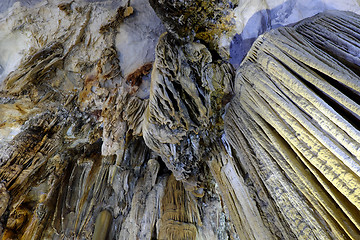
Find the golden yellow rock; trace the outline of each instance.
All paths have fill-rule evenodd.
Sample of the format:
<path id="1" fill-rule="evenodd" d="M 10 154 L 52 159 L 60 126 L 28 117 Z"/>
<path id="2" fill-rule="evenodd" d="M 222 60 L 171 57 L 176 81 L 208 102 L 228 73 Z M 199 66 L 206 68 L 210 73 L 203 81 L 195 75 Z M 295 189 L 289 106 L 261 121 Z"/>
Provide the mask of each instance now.
<path id="1" fill-rule="evenodd" d="M 100 212 L 96 219 L 94 233 L 92 237 L 93 240 L 103 240 L 107 239 L 108 233 L 111 226 L 112 219 L 112 215 L 108 210 L 104 210 Z"/>
<path id="2" fill-rule="evenodd" d="M 130 6 L 126 8 L 124 12 L 124 17 L 127 17 L 131 15 L 131 13 L 132 15 L 134 11 L 133 7 Z"/>

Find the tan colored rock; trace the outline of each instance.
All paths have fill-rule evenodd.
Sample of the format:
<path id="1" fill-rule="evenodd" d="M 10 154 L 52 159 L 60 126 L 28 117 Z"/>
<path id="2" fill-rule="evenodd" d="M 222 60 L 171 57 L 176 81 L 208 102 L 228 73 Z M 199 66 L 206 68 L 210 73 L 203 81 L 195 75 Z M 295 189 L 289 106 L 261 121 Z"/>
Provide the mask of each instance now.
<path id="1" fill-rule="evenodd" d="M 236 95 L 232 101 L 226 119 L 226 132 L 231 145 L 241 160 L 241 164 L 249 174 L 252 181 L 257 182 L 257 175 L 261 178 L 270 194 L 297 238 L 312 239 L 318 238 L 355 239 L 359 236 L 359 221 L 358 217 L 359 205 L 358 191 L 359 181 L 359 130 L 357 125 L 360 108 L 358 102 L 360 80 L 356 66 L 358 58 L 342 49 L 351 49 L 352 53 L 360 51 L 353 39 L 357 38 L 358 16 L 351 13 L 331 12 L 302 21 L 293 27 L 279 28 L 263 35 L 257 40 L 238 71 L 235 86 Z M 247 156 L 235 149 L 247 148 L 244 139 L 252 146 L 253 153 Z M 333 34 L 335 23 L 337 33 Z"/>
<path id="2" fill-rule="evenodd" d="M 358 239 L 360 226 L 359 211 L 359 141 L 359 94 L 360 90 L 358 33 L 360 17 L 352 13 L 332 12 L 303 21 L 291 27 L 280 28 L 260 36 L 235 76 L 222 49 L 219 33 L 224 29 L 232 29 L 230 9 L 227 4 L 199 1 L 190 2 L 174 1 L 165 4 L 184 7 L 185 16 L 173 8 L 164 17 L 165 21 L 175 11 L 171 33 L 165 33 L 157 40 L 164 28 L 147 1 L 82 1 L 62 2 L 49 0 L 29 8 L 16 3 L 0 23 L 0 32 L 10 38 L 0 38 L 0 48 L 5 53 L 0 58 L 2 64 L 8 52 L 12 53 L 1 74 L 0 103 L 0 238 L 5 239 L 190 239 Z M 5 52 L 4 43 L 10 45 Z"/>

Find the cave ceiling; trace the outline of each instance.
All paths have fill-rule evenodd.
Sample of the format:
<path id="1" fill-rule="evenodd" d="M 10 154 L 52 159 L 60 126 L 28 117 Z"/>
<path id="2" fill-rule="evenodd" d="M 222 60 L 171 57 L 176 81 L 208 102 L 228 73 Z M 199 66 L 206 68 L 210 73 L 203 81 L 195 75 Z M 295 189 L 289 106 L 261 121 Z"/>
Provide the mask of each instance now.
<path id="1" fill-rule="evenodd" d="M 5 239 L 215 239 L 360 239 L 360 14 L 358 1 L 300 1 L 295 0 L 241 1 L 120 0 L 26 1 L 3 0 L 0 4 L 0 238 Z"/>

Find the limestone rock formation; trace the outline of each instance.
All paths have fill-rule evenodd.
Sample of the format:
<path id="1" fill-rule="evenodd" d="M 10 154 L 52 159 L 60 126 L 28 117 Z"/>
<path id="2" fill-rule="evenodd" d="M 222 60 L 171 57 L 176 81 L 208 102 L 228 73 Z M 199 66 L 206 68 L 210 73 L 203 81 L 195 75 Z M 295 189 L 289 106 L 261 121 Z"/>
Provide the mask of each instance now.
<path id="1" fill-rule="evenodd" d="M 360 16 L 350 12 L 333 11 L 317 15 L 290 26 L 274 29 L 260 36 L 255 42 L 240 66 L 230 64 L 233 55 L 229 40 L 239 31 L 239 19 L 234 18 L 246 3 L 222 1 L 164 1 L 156 0 L 112 1 L 86 0 L 58 2 L 57 0 L 20 2 L 5 1 L 0 7 L 0 48 L 3 52 L 0 59 L 0 238 L 5 239 L 299 239 L 359 239 L 360 233 L 360 174 L 360 134 L 359 130 L 360 54 L 359 40 Z"/>
<path id="2" fill-rule="evenodd" d="M 249 174 L 249 181 L 258 189 L 265 188 L 272 199 L 264 205 L 264 213 L 268 214 L 268 207 L 274 204 L 280 211 L 290 228 L 297 238 L 312 239 L 319 238 L 356 239 L 360 236 L 358 196 L 359 176 L 359 94 L 360 86 L 357 39 L 356 27 L 359 21 L 359 16 L 348 12 L 329 12 L 303 21 L 292 27 L 280 28 L 263 35 L 256 41 L 237 72 L 235 87 L 236 95 L 229 106 L 225 121 L 228 140 L 242 164 L 243 171 Z M 260 179 L 264 186 L 257 186 Z"/>

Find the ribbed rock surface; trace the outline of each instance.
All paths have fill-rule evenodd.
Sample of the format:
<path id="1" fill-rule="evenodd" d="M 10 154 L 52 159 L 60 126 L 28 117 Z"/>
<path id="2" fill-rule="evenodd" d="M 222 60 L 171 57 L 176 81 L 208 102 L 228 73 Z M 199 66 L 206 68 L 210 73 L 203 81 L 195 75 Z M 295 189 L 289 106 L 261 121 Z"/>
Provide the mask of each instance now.
<path id="1" fill-rule="evenodd" d="M 360 235 L 359 214 L 360 159 L 359 104 L 360 90 L 359 59 L 359 33 L 360 20 L 358 15 L 347 12 L 328 12 L 303 21 L 293 26 L 270 31 L 258 38 L 238 70 L 235 82 L 235 95 L 228 109 L 225 122 L 227 138 L 239 159 L 243 169 L 256 189 L 262 189 L 271 197 L 266 204 L 260 204 L 259 212 L 276 219 L 278 214 L 282 216 L 296 238 L 303 239 L 358 239 Z M 278 208 L 280 212 L 269 212 L 270 205 Z M 250 151 L 241 151 L 249 147 Z"/>
<path id="2" fill-rule="evenodd" d="M 146 117 L 150 111 L 156 120 L 159 115 L 148 109 L 159 107 L 154 104 L 155 96 L 166 102 L 165 96 L 157 95 L 162 78 L 153 76 L 155 89 L 150 86 L 150 73 L 154 67 L 157 71 L 178 73 L 179 78 L 174 78 L 191 96 L 198 93 L 194 85 L 188 86 L 200 73 L 207 63 L 212 66 L 210 53 L 204 45 L 192 43 L 183 46 L 160 44 L 155 54 L 155 46 L 164 28 L 147 1 L 81 1 L 60 3 L 55 1 L 40 1 L 30 8 L 18 3 L 11 8 L 0 24 L 0 48 L 6 50 L 0 58 L 2 69 L 0 77 L 0 236 L 4 239 L 107 239 L 201 238 L 206 239 L 226 238 L 236 234 L 218 190 L 203 160 L 194 154 L 198 166 L 195 171 L 185 175 L 184 182 L 191 183 L 184 187 L 182 181 L 177 181 L 165 164 L 169 156 L 145 144 L 144 137 L 149 122 Z M 181 116 L 186 125 L 185 136 L 204 126 L 192 123 L 188 113 Z M 176 65 L 179 60 L 187 64 L 187 68 L 177 67 L 180 71 L 165 68 L 172 62 Z M 191 164 L 178 165 L 173 163 L 180 171 L 174 170 L 175 175 L 181 175 L 183 169 L 190 170 Z M 165 48 L 168 52 L 175 51 L 173 59 L 160 54 Z M 200 144 L 189 145 L 184 137 L 182 144 L 190 149 Z M 211 110 L 207 110 L 201 121 L 206 122 Z M 185 105 L 192 108 L 184 111 L 193 114 L 195 105 Z M 218 80 L 209 68 L 209 79 Z M 214 68 L 226 68 L 226 64 L 214 64 Z M 190 69 L 193 60 L 199 63 L 195 69 Z M 219 80 L 219 85 L 214 88 L 221 88 L 223 81 Z M 210 106 L 210 95 L 207 100 L 206 106 Z M 174 159 L 179 163 L 179 158 L 174 154 Z M 208 58 L 203 59 L 203 52 Z M 164 112 L 166 118 L 171 116 Z M 187 154 L 191 158 L 192 151 Z M 176 97 L 176 91 L 171 89 Z M 158 127 L 154 122 L 156 132 Z"/>
<path id="3" fill-rule="evenodd" d="M 230 64 L 219 61 L 212 61 L 212 55 L 205 45 L 198 43 L 189 43 L 182 45 L 176 45 L 174 40 L 171 36 L 165 35 L 160 38 L 156 51 L 156 57 L 151 77 L 149 104 L 145 114 L 143 129 L 144 139 L 147 145 L 166 159 L 165 163 L 174 173 L 178 180 L 185 180 L 201 173 L 201 167 L 205 162 L 201 158 L 205 151 L 204 147 L 214 140 L 218 128 L 222 129 L 222 121 L 221 116 L 223 108 L 222 104 L 232 92 L 233 69 Z"/>
<path id="4" fill-rule="evenodd" d="M 165 28 L 146 0 L 122 1 L 99 1 L 95 0 L 64 2 L 35 0 L 16 4 L 7 12 L 7 5 L 0 6 L 4 20 L 0 24 L 0 48 L 4 53 L 0 57 L 0 236 L 4 239 L 342 239 L 359 239 L 360 134 L 359 130 L 360 56 L 359 40 L 360 17 L 350 12 L 328 12 L 303 21 L 293 26 L 273 30 L 259 37 L 235 74 L 229 62 L 229 53 L 222 40 L 233 33 L 233 5 L 225 1 L 150 1 L 158 16 L 171 7 L 161 18 Z M 5 4 L 11 6 L 13 1 L 6 0 Z"/>

